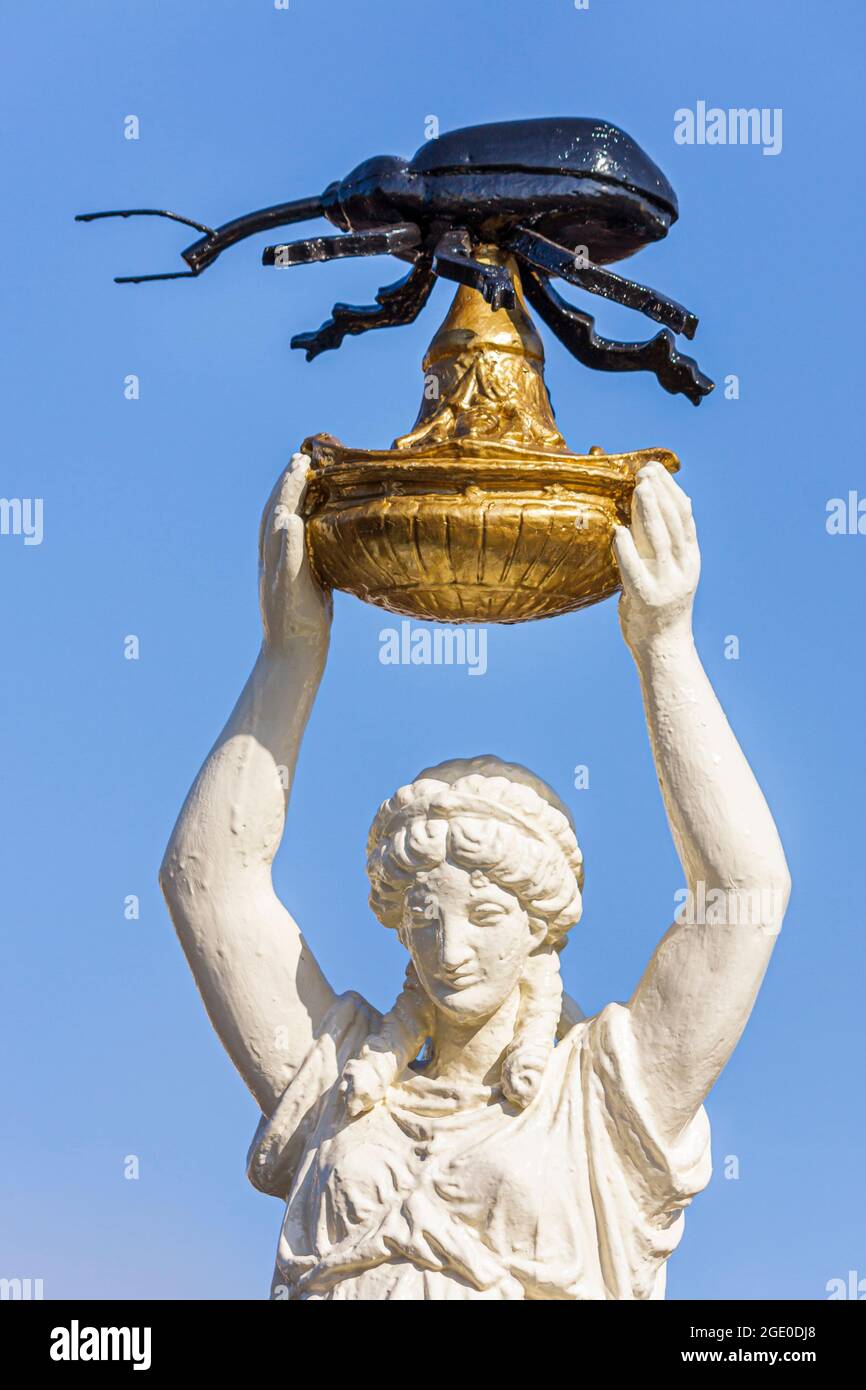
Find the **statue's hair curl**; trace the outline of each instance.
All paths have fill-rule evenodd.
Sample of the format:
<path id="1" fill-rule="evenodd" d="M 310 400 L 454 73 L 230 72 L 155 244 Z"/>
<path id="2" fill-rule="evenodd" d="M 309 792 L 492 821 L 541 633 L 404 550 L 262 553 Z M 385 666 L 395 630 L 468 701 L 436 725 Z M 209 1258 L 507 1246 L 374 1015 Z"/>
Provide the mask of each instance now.
<path id="1" fill-rule="evenodd" d="M 401 930 L 405 892 L 418 876 L 447 860 L 473 873 L 479 873 L 518 899 L 534 926 L 544 924 L 545 937 L 529 956 L 520 985 L 520 1004 L 514 1035 L 503 1065 L 502 1088 L 514 1103 L 525 1107 L 535 1094 L 546 1057 L 553 1047 L 562 1004 L 559 957 L 568 929 L 580 919 L 583 864 L 570 813 L 549 786 L 526 769 L 489 755 L 469 760 L 454 760 L 426 770 L 382 804 L 373 822 L 367 842 L 367 868 L 371 886 L 370 904 L 386 927 Z M 404 988 L 376 1034 L 367 1040 L 360 1058 L 349 1064 L 356 1098 L 355 1113 L 379 1100 L 399 1072 L 415 1057 L 432 1029 L 433 1011 L 410 962 Z"/>

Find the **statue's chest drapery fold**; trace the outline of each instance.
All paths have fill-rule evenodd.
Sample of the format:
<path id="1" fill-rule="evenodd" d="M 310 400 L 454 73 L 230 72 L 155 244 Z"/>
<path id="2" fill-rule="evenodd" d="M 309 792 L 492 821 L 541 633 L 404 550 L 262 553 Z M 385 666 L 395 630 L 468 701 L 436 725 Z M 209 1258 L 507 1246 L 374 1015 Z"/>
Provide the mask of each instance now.
<path id="1" fill-rule="evenodd" d="M 322 1116 L 323 1135 L 289 1202 L 280 1249 L 281 1268 L 297 1276 L 312 1296 L 322 1295 L 335 1279 L 402 1259 L 416 1269 L 459 1281 L 466 1297 L 567 1297 L 581 1280 L 584 1251 L 595 1252 L 595 1236 L 581 1225 L 592 1211 L 588 1180 L 572 1154 L 563 1166 L 561 1156 L 570 1151 L 555 1120 L 557 1108 L 545 1092 L 527 1111 L 518 1111 L 488 1089 L 459 1091 L 418 1076 L 391 1090 L 385 1102 L 357 1120 L 337 1126 Z M 312 1246 L 324 1257 L 313 1270 L 296 1253 Z M 304 1213 L 316 1212 L 313 1228 L 304 1232 Z M 563 1053 L 552 1070 L 567 1064 Z"/>
<path id="2" fill-rule="evenodd" d="M 356 995 L 340 998 L 325 1029 L 271 1116 L 260 1124 L 250 1155 L 250 1176 L 257 1187 L 287 1201 L 276 1261 L 275 1296 L 296 1299 L 654 1299 L 663 1296 L 664 1265 L 682 1232 L 682 1210 L 711 1176 L 707 1116 L 701 1109 L 674 1144 L 664 1141 L 655 1124 L 652 1092 L 636 1058 L 627 1008 L 616 1004 L 578 1025 L 553 1049 L 536 1098 L 521 1112 L 483 1085 L 456 1087 L 409 1072 L 371 1112 L 350 1120 L 338 1086 L 342 1068 L 377 1023 L 377 1015 Z"/>
<path id="3" fill-rule="evenodd" d="M 352 1224 L 380 1213 L 388 1206 L 405 1206 L 408 1212 L 426 1211 L 428 1223 L 436 1213 L 435 1224 L 459 1222 L 486 1238 L 505 1222 L 497 1221 L 497 1208 L 505 1209 L 510 1240 L 530 1244 L 540 1224 L 540 1207 L 546 1202 L 544 1176 L 545 1147 L 532 1121 L 498 1099 L 475 1105 L 468 1096 L 466 1108 L 438 1114 L 420 1112 L 412 1106 L 417 1097 L 411 1084 L 391 1092 L 386 1102 L 327 1140 L 319 1149 L 316 1162 L 318 1190 L 329 1211 L 329 1222 L 348 1231 Z"/>

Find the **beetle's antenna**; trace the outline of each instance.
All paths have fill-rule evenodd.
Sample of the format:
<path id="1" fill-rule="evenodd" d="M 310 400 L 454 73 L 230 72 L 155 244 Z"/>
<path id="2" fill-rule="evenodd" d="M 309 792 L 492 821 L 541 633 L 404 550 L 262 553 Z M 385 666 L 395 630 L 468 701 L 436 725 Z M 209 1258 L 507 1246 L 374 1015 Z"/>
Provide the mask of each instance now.
<path id="1" fill-rule="evenodd" d="M 325 194 L 267 207 L 235 219 L 215 229 L 199 222 L 166 210 L 148 209 L 114 210 L 76 215 L 75 220 L 85 222 L 113 217 L 150 216 L 164 217 L 192 227 L 204 235 L 200 239 L 185 249 L 181 254 L 189 267 L 188 271 L 158 274 L 115 277 L 115 283 L 135 283 L 197 276 L 231 245 L 255 233 L 324 215 Z"/>
<path id="2" fill-rule="evenodd" d="M 204 233 L 207 238 L 215 236 L 214 229 L 199 222 L 167 210 L 146 209 L 103 211 L 76 215 L 75 221 L 86 222 L 114 217 L 149 216 L 162 217 L 182 223 Z M 173 272 L 143 275 L 114 277 L 115 283 L 139 283 L 147 281 L 165 280 L 179 278 L 192 278 L 199 272 L 193 269 L 182 272 Z"/>
<path id="3" fill-rule="evenodd" d="M 215 235 L 213 229 L 196 221 L 166 210 L 146 209 L 123 210 L 103 211 L 76 215 L 74 220 L 84 222 L 114 217 L 146 216 L 147 215 L 167 218 L 187 225 L 209 236 Z"/>
<path id="4" fill-rule="evenodd" d="M 197 272 L 190 271 L 140 275 L 120 276 L 113 277 L 116 284 L 132 283 L 136 283 L 184 278 L 195 278 Z"/>

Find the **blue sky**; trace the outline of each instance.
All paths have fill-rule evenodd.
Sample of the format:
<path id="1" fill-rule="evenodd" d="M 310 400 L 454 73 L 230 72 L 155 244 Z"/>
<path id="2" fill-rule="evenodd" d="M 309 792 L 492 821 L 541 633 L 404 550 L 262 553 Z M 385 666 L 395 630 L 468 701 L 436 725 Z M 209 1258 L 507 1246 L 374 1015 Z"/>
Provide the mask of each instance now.
<path id="1" fill-rule="evenodd" d="M 827 534 L 828 499 L 866 493 L 862 453 L 862 281 L 852 229 L 862 225 L 862 6 L 781 0 L 648 4 L 643 0 L 502 0 L 488 6 L 293 1 L 281 12 L 268 0 L 91 0 L 65 6 L 7 6 L 7 71 L 1 94 L 8 217 L 2 233 L 6 397 L 0 495 L 44 500 L 42 545 L 0 535 L 4 619 L 2 804 L 2 1044 L 6 1065 L 0 1147 L 0 1276 L 42 1278 L 46 1296 L 265 1297 L 281 1210 L 246 1184 L 243 1159 L 258 1116 L 206 1021 L 158 892 L 157 866 L 184 793 L 235 699 L 259 646 L 254 547 L 260 509 L 285 461 L 306 435 L 323 429 L 359 446 L 382 447 L 413 423 L 421 391 L 420 358 L 451 297 L 442 283 L 415 326 L 352 340 L 308 366 L 288 338 L 323 321 L 335 299 L 363 303 L 402 272 L 392 262 L 343 262 L 277 275 L 259 265 L 264 236 L 235 249 L 198 281 L 117 288 L 113 274 L 174 269 L 192 233 L 155 219 L 76 226 L 78 210 L 155 204 L 213 224 L 266 204 L 317 192 L 374 152 L 412 155 L 432 114 L 444 129 L 495 119 L 564 114 L 604 116 L 628 129 L 662 167 L 680 194 L 681 222 L 626 269 L 701 313 L 694 355 L 715 380 L 738 376 L 739 400 L 717 392 L 698 410 L 640 377 L 586 372 L 544 330 L 552 403 L 572 449 L 672 447 L 695 505 L 704 563 L 695 626 L 705 664 L 776 815 L 795 881 L 788 922 L 743 1041 L 710 1098 L 716 1175 L 687 1215 L 685 1237 L 669 1268 L 669 1297 L 824 1297 L 827 1280 L 865 1272 L 863 1058 L 864 536 Z M 680 877 L 651 763 L 636 677 L 611 604 L 548 622 L 488 630 L 488 671 L 381 665 L 378 638 L 389 616 L 338 594 L 331 658 L 304 748 L 276 883 L 333 982 L 387 1006 L 402 979 L 401 951 L 366 907 L 363 841 L 377 803 L 425 764 L 490 750 L 530 765 L 572 805 L 587 863 L 585 915 L 562 959 L 567 986 L 588 1011 L 629 995 L 671 915 Z M 676 144 L 674 112 L 697 105 L 782 109 L 783 149 Z M 600 331 L 616 336 L 643 332 L 633 314 L 594 301 Z M 140 660 L 123 659 L 128 634 L 140 638 Z M 128 114 L 140 117 L 140 139 L 123 139 Z M 576 764 L 590 768 L 589 789 L 573 788 Z M 140 377 L 140 399 L 124 399 L 127 375 Z M 140 897 L 140 919 L 124 919 L 127 895 Z M 125 1156 L 138 1156 L 139 1180 L 124 1179 Z M 727 636 L 739 637 L 739 660 L 724 659 Z"/>

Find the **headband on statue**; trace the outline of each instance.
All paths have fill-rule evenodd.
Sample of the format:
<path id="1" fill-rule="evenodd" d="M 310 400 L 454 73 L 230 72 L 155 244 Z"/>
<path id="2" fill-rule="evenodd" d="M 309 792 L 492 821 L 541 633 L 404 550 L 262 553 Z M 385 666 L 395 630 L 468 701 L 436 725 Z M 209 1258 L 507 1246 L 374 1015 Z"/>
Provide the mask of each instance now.
<path id="1" fill-rule="evenodd" d="M 414 859 L 419 847 L 408 848 L 414 823 L 474 819 L 489 826 L 492 822 L 511 828 L 536 846 L 542 857 L 528 875 L 535 880 L 535 890 L 526 899 L 539 908 L 541 899 L 547 899 L 557 930 L 579 919 L 584 864 L 569 811 L 550 787 L 527 769 L 489 755 L 469 760 L 453 760 L 425 770 L 411 783 L 402 787 L 379 808 L 368 837 L 368 868 L 373 884 L 391 876 L 381 856 L 386 843 L 403 842 L 403 849 L 396 852 L 399 861 L 407 853 Z M 561 885 L 551 895 L 551 877 Z M 404 864 L 398 875 L 405 873 L 409 864 Z"/>

